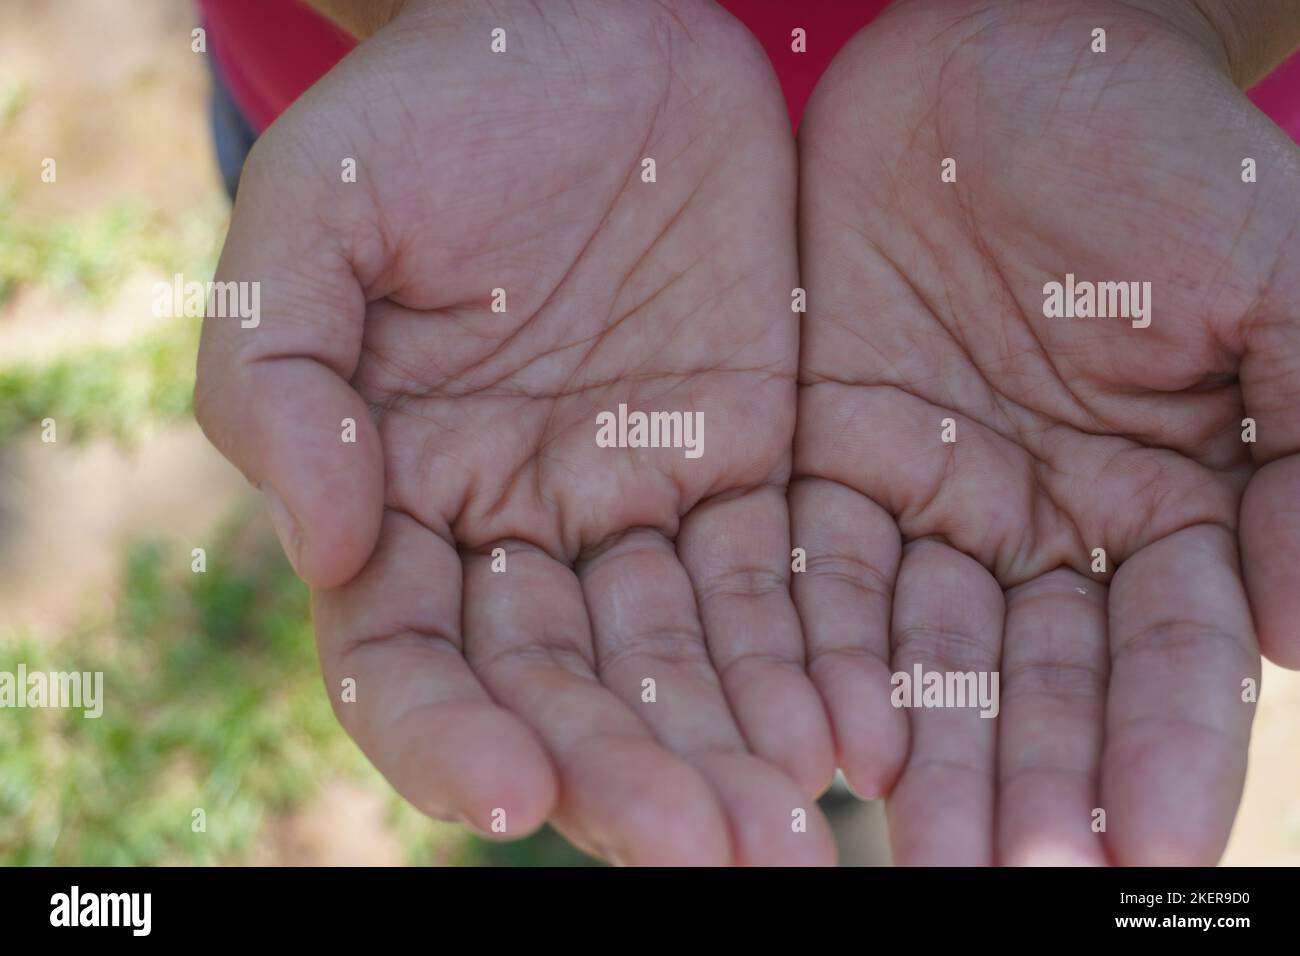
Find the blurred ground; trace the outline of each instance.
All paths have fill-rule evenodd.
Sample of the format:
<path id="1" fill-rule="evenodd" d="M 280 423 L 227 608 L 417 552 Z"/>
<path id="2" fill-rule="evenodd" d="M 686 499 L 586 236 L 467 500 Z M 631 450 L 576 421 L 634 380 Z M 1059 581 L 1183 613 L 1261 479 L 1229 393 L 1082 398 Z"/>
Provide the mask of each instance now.
<path id="1" fill-rule="evenodd" d="M 270 864 L 557 864 L 583 861 L 551 833 L 509 846 L 487 844 L 457 827 L 427 821 L 399 801 L 337 728 L 319 682 L 303 590 L 282 562 L 257 498 L 199 434 L 188 410 L 197 328 L 192 320 L 151 318 L 149 286 L 178 272 L 209 277 L 227 216 L 207 129 L 205 64 L 189 47 L 195 16 L 185 0 L 11 0 L 0 8 L 0 583 L 0 668 L 103 669 L 119 704 L 97 722 L 52 711 L 9 711 L 0 722 L 0 863 L 244 862 Z M 1300 865 L 1300 675 L 1266 666 L 1245 799 L 1224 863 Z M 847 864 L 886 863 L 881 807 L 841 799 L 829 805 Z M 58 442 L 41 443 L 39 422 L 48 415 L 57 421 Z M 58 160 L 56 185 L 39 180 L 44 157 Z M 208 572 L 190 572 L 192 548 L 207 552 Z M 190 827 L 194 810 L 204 810 L 205 832 Z"/>

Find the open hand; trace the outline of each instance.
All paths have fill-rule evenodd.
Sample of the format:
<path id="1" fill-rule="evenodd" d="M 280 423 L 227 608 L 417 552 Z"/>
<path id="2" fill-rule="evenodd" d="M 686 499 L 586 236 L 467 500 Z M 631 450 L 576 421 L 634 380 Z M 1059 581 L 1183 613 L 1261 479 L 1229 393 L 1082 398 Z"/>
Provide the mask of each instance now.
<path id="1" fill-rule="evenodd" d="M 214 318 L 206 322 L 195 405 L 206 433 L 268 496 L 293 565 L 310 584 L 326 684 L 342 723 L 396 788 L 421 809 L 502 837 L 522 836 L 548 819 L 587 851 L 624 863 L 831 862 L 834 846 L 814 801 L 834 769 L 828 722 L 805 668 L 799 623 L 791 598 L 786 488 L 795 415 L 797 349 L 794 145 L 779 89 L 760 48 L 732 17 L 707 2 L 537 4 L 414 2 L 300 100 L 258 141 L 245 170 L 217 280 L 261 281 L 261 325 Z M 695 448 L 598 448 L 597 414 L 629 409 L 703 415 Z M 356 160 L 356 183 L 341 181 L 344 159 Z M 505 53 L 491 51 L 494 29 L 504 29 Z"/>
<path id="2" fill-rule="evenodd" d="M 800 263 L 810 302 L 803 333 L 792 511 L 794 545 L 808 550 L 809 568 L 793 582 L 815 680 L 825 696 L 848 779 L 860 793 L 887 793 L 897 863 L 1042 863 L 1210 864 L 1221 854 L 1241 794 L 1261 647 L 1281 664 L 1300 666 L 1295 620 L 1300 609 L 1300 415 L 1300 165 L 1294 145 L 1253 108 L 1228 77 L 1222 44 L 1192 4 L 1057 0 L 1036 3 L 958 1 L 900 4 L 863 31 L 837 57 L 812 98 L 800 135 Z M 989 720 L 976 709 L 894 709 L 889 675 L 924 671 L 1001 672 L 1001 715 Z M 1139 318 L 1046 318 L 1044 287 L 1071 274 L 1079 281 L 1150 282 L 1149 326 Z M 1242 182 L 1244 158 L 1257 161 L 1258 182 Z M 1091 52 L 1096 27 L 1107 31 L 1107 52 Z M 1255 420 L 1255 442 L 1242 441 L 1246 417 Z M 941 177 L 946 158 L 955 159 L 955 183 Z"/>

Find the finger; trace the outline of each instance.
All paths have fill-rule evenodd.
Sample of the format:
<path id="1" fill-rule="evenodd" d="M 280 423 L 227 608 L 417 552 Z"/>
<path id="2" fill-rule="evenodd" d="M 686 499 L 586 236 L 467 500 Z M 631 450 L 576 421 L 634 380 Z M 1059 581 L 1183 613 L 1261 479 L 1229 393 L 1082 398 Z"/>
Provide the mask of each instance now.
<path id="1" fill-rule="evenodd" d="M 908 752 L 908 724 L 906 712 L 890 705 L 889 630 L 892 598 L 901 549 L 898 531 L 893 519 L 870 499 L 836 482 L 811 478 L 794 481 L 789 492 L 794 545 L 806 553 L 806 571 L 793 575 L 793 595 L 804 630 L 811 677 L 822 696 L 831 719 L 838 763 L 854 793 L 868 800 L 890 792 Z"/>
<path id="2" fill-rule="evenodd" d="M 1006 618 L 1001 667 L 1001 707 L 998 723 L 998 860 L 1005 865 L 1104 865 L 1107 861 L 1102 836 L 1093 830 L 1093 810 L 1098 807 L 1100 763 L 1103 743 L 1109 657 L 1106 626 L 1107 588 L 1068 569 L 1058 569 L 1008 591 L 1006 599 Z"/>
<path id="3" fill-rule="evenodd" d="M 827 825 L 819 810 L 805 798 L 794 781 L 776 767 L 749 754 L 707 652 L 690 580 L 669 541 L 655 531 L 636 529 L 623 534 L 583 561 L 578 571 L 591 618 L 599 678 L 642 717 L 660 741 L 707 776 L 727 813 L 734 862 L 745 866 L 833 862 L 833 846 Z M 792 829 L 792 813 L 804 809 L 804 830 Z"/>
<path id="4" fill-rule="evenodd" d="M 1240 511 L 1241 564 L 1259 641 L 1264 653 L 1281 666 L 1300 669 L 1300 504 L 1300 417 L 1295 414 L 1300 401 L 1300 245 L 1296 241 L 1295 197 L 1300 194 L 1300 169 L 1294 161 L 1260 162 L 1275 172 L 1258 186 L 1269 191 L 1255 205 L 1282 214 L 1253 217 L 1264 234 L 1258 235 L 1258 253 L 1248 260 L 1268 276 L 1261 283 L 1257 301 L 1244 327 L 1240 344 L 1244 352 L 1239 374 L 1246 416 L 1254 422 L 1255 440 L 1246 445 L 1260 468 L 1247 487 Z M 1279 158 L 1295 156 L 1295 146 L 1268 123 L 1259 128 L 1274 139 L 1270 147 Z"/>
<path id="5" fill-rule="evenodd" d="M 1259 681 L 1259 658 L 1246 598 L 1238 576 L 1235 543 L 1223 528 L 1196 525 L 1140 550 L 1117 568 L 1110 588 L 1109 627 L 1112 659 L 1101 792 L 1107 823 L 1107 840 L 1112 856 L 1123 865 L 1212 865 L 1223 851 L 1241 797 L 1254 704 L 1243 700 L 1243 680 Z"/>
<path id="6" fill-rule="evenodd" d="M 710 781 L 728 813 L 736 864 L 743 866 L 830 866 L 835 864 L 837 851 L 830 826 L 815 801 L 803 797 L 795 784 L 774 766 L 746 752 L 706 752 L 695 757 L 695 765 Z"/>
<path id="7" fill-rule="evenodd" d="M 395 789 L 416 807 L 435 817 L 464 820 L 486 835 L 516 837 L 536 829 L 548 818 L 556 802 L 556 783 L 550 760 L 535 734 L 513 714 L 495 704 L 462 656 L 460 561 L 452 546 L 405 514 L 386 512 L 376 552 L 364 571 L 342 588 L 313 592 L 313 611 L 325 681 L 339 721 Z M 351 699 L 345 693 L 344 680 L 354 681 Z M 501 819 L 508 825 L 504 834 L 492 826 Z"/>
<path id="8" fill-rule="evenodd" d="M 784 769 L 810 798 L 819 795 L 829 787 L 835 768 L 829 725 L 822 703 L 805 670 L 804 645 L 799 620 L 790 596 L 789 525 L 784 490 L 765 485 L 740 497 L 712 500 L 694 508 L 682 524 L 676 547 L 692 581 L 712 663 L 720 676 L 726 697 L 751 751 Z"/>
<path id="9" fill-rule="evenodd" d="M 208 311 L 237 311 L 235 315 L 205 318 L 194 399 L 196 417 L 212 443 L 267 495 L 276 531 L 295 570 L 313 586 L 330 587 L 346 581 L 363 566 L 375 543 L 382 515 L 383 463 L 376 430 L 365 404 L 348 383 L 359 359 L 365 304 L 364 294 L 345 256 L 319 226 L 310 198 L 285 185 L 283 177 L 250 158 L 214 281 L 245 291 L 240 311 L 228 308 L 235 300 L 215 295 Z"/>
<path id="10" fill-rule="evenodd" d="M 1240 511 L 1240 536 L 1243 574 L 1260 645 L 1266 655 L 1281 666 L 1300 670 L 1300 455 L 1291 455 L 1266 465 L 1253 476 L 1245 491 Z M 1294 374 L 1300 375 L 1299 361 Z"/>
<path id="11" fill-rule="evenodd" d="M 581 588 L 572 570 L 530 544 L 499 541 L 499 557 L 486 553 L 465 555 L 465 631 L 469 661 L 495 697 L 535 729 L 549 748 L 559 772 L 560 793 L 554 824 L 575 844 L 609 861 L 633 865 L 723 865 L 731 858 L 725 815 L 709 784 L 698 772 L 656 742 L 643 721 L 596 678 L 590 628 Z"/>
<path id="12" fill-rule="evenodd" d="M 1003 593 L 989 572 L 968 556 L 935 541 L 925 540 L 908 545 L 899 569 L 892 624 L 894 672 L 907 674 L 913 687 L 901 683 L 894 691 L 914 689 L 917 666 L 923 675 L 936 674 L 945 684 L 961 675 L 971 675 L 963 684 L 967 700 L 944 700 L 945 706 L 910 706 L 911 752 L 888 804 L 895 863 L 902 865 L 989 865 L 993 863 L 994 782 L 997 721 L 978 706 L 978 686 L 983 683 L 988 704 L 998 666 L 1004 614 Z"/>

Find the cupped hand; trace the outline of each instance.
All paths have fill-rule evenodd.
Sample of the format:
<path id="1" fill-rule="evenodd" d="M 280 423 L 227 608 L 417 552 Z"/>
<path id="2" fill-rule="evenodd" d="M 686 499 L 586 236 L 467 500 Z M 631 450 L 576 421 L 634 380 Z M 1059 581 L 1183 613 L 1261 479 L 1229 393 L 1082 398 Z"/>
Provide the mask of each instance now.
<path id="1" fill-rule="evenodd" d="M 808 571 L 793 580 L 814 679 L 827 701 L 843 767 L 857 792 L 886 793 L 897 863 L 1211 863 L 1222 853 L 1241 793 L 1261 648 L 1279 664 L 1300 666 L 1300 456 L 1300 159 L 1294 146 L 1233 86 L 1217 34 L 1192 4 L 1062 0 L 1031 2 L 901 3 L 861 33 L 838 56 L 813 96 L 800 133 L 800 263 L 808 292 L 791 505 L 794 546 L 808 550 Z M 922 672 L 1001 672 L 1000 715 L 981 718 L 979 708 L 894 708 L 890 674 Z M 1150 282 L 1150 319 L 1046 317 L 1045 286 L 1075 282 Z M 1092 52 L 1096 28 L 1105 30 L 1106 52 Z M 1242 181 L 1249 157 L 1258 181 Z"/>
<path id="2" fill-rule="evenodd" d="M 633 863 L 830 862 L 834 846 L 813 800 L 833 772 L 828 720 L 805 670 L 799 622 L 788 592 L 790 552 L 786 497 L 796 399 L 795 149 L 778 87 L 760 48 L 728 14 L 706 3 L 485 4 L 417 1 L 348 57 L 269 129 L 249 156 L 217 280 L 261 282 L 261 324 L 211 317 L 205 325 L 195 406 L 207 434 L 270 497 L 277 528 L 296 569 L 315 588 L 313 606 L 326 685 L 342 723 L 396 788 L 419 808 L 507 839 L 551 821 L 578 846 L 611 860 Z M 703 414 L 697 449 L 597 447 L 597 415 L 626 409 Z"/>

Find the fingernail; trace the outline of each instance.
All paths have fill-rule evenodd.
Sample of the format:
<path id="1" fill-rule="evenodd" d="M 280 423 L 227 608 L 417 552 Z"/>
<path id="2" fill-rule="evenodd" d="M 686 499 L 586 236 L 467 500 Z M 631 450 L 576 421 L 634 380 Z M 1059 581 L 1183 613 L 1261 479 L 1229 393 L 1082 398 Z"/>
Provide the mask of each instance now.
<path id="1" fill-rule="evenodd" d="M 291 564 L 297 569 L 301 548 L 301 534 L 297 523 L 292 514 L 274 489 L 267 485 L 263 489 L 267 499 L 273 526 Z"/>

